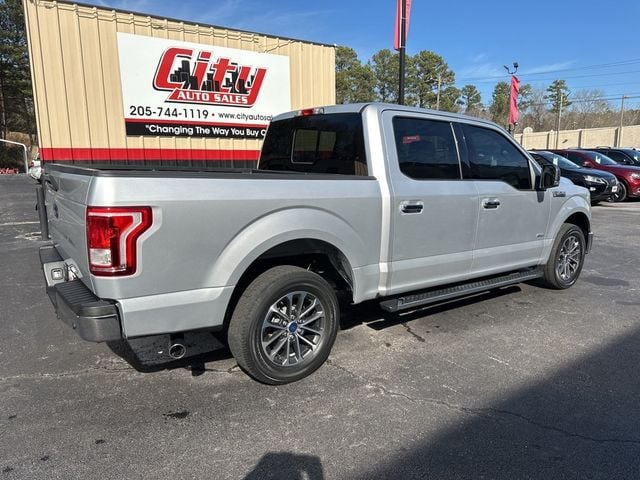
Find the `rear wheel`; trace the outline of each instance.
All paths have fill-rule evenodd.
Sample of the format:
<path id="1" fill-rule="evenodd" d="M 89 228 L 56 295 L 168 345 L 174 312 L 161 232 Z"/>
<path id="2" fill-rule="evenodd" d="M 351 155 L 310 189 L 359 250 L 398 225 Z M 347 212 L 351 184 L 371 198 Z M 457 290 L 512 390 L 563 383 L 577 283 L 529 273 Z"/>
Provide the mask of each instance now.
<path id="1" fill-rule="evenodd" d="M 239 299 L 230 322 L 228 334 L 229 347 L 240 367 L 253 378 L 266 384 L 282 384 L 292 382 L 308 376 L 325 362 L 333 345 L 338 330 L 339 318 L 338 302 L 333 288 L 319 275 L 295 266 L 277 266 L 261 274 L 248 286 Z"/>
<path id="2" fill-rule="evenodd" d="M 571 287 L 577 280 L 583 267 L 586 249 L 586 244 L 584 235 L 581 229 L 575 225 L 571 224 L 564 224 L 561 228 L 557 236 L 548 261 L 543 270 L 543 274 L 542 283 L 548 287 L 558 289 L 565 289 Z"/>

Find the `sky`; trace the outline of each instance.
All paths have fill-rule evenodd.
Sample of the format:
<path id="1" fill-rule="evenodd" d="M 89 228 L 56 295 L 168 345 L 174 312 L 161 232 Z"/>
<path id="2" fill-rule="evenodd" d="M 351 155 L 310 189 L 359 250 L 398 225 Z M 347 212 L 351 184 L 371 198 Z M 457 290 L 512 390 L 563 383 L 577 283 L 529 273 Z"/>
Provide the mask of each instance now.
<path id="1" fill-rule="evenodd" d="M 636 0 L 617 0 L 601 3 L 567 0 L 524 2 L 456 0 L 442 1 L 413 0 L 406 53 L 413 54 L 421 50 L 430 50 L 442 56 L 456 75 L 456 87 L 473 84 L 481 91 L 483 103 L 489 104 L 495 83 L 510 80 L 504 66 L 519 62 L 518 75 L 522 83 L 529 83 L 535 88 L 546 88 L 554 79 L 565 79 L 571 92 L 583 90 L 601 90 L 613 109 L 620 108 L 621 98 L 625 94 L 625 108 L 640 108 L 640 2 Z M 178 19 L 318 42 L 352 47 L 364 63 L 379 49 L 392 47 L 396 0 L 315 1 L 277 0 L 224 0 L 210 1 L 184 0 L 83 0 L 99 5 Z"/>

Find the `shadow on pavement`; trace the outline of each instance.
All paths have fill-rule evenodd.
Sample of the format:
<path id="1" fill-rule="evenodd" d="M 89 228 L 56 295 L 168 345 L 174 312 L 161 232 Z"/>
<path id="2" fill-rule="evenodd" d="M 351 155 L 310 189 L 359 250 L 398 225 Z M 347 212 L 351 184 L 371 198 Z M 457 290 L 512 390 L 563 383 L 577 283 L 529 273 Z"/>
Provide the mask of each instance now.
<path id="1" fill-rule="evenodd" d="M 296 454 L 286 452 L 278 453 L 270 453 L 264 455 L 259 462 L 254 468 L 244 479 L 247 480 L 324 480 L 324 475 L 322 465 L 319 457 L 310 455 Z"/>
<path id="2" fill-rule="evenodd" d="M 468 297 L 435 304 L 399 313 L 390 313 L 381 309 L 377 300 L 355 305 L 342 306 L 341 324 L 341 330 L 347 330 L 363 324 L 375 330 L 380 330 L 417 319 L 489 300 L 516 293 L 521 292 L 521 288 L 516 285 L 493 290 Z M 181 368 L 186 368 L 191 370 L 193 376 L 198 376 L 209 370 L 217 370 L 213 367 L 207 368 L 206 364 L 233 358 L 222 334 L 217 349 L 179 360 L 172 361 L 166 358 L 159 358 L 154 355 L 155 351 L 162 350 L 163 346 L 151 344 L 145 347 L 147 352 L 135 352 L 126 341 L 107 342 L 108 346 L 112 352 L 123 359 L 139 372 L 148 373 Z"/>
<path id="3" fill-rule="evenodd" d="M 468 479 L 610 479 L 615 478 L 640 479 L 640 378 L 637 373 L 640 366 L 640 328 L 600 350 L 561 369 L 551 376 L 504 398 L 500 391 L 495 393 L 500 400 L 483 408 L 472 408 L 438 402 L 438 409 L 449 408 L 458 412 L 464 422 L 414 446 L 407 445 L 407 453 L 383 461 L 361 475 L 359 479 L 436 479 L 445 478 Z M 424 409 L 433 408 L 433 403 L 424 402 Z"/>
<path id="4" fill-rule="evenodd" d="M 343 307 L 341 322 L 341 330 L 347 330 L 363 324 L 375 330 L 380 330 L 417 319 L 474 304 L 520 292 L 523 290 L 517 285 L 496 289 L 474 295 L 444 302 L 437 303 L 397 313 L 386 312 L 379 305 L 379 301 L 370 301 L 360 304 Z"/>

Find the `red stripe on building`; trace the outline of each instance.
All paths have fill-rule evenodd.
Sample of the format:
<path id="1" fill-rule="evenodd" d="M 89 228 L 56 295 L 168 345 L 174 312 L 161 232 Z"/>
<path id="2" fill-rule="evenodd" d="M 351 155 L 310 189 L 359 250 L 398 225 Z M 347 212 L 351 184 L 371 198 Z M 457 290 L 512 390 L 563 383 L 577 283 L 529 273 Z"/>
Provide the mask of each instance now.
<path id="1" fill-rule="evenodd" d="M 72 161 L 76 160 L 87 161 L 165 161 L 257 161 L 260 155 L 260 150 L 222 150 L 200 149 L 176 149 L 142 148 L 41 148 L 40 153 L 42 161 Z"/>

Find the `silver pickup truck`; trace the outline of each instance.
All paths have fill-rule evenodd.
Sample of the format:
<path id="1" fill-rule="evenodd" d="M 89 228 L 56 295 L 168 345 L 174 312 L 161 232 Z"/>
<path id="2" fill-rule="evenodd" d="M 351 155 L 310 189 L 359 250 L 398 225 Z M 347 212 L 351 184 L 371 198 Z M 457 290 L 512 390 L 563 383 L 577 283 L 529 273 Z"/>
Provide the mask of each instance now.
<path id="1" fill-rule="evenodd" d="M 561 177 L 556 166 L 540 167 L 502 128 L 480 119 L 388 104 L 362 104 L 317 108 L 279 115 L 270 124 L 257 169 L 244 171 L 190 171 L 79 167 L 47 163 L 43 176 L 51 244 L 41 248 L 40 255 L 48 292 L 59 316 L 88 341 L 126 341 L 135 351 L 150 350 L 164 361 L 202 352 L 205 337 L 223 337 L 241 368 L 258 381 L 273 384 L 289 383 L 309 375 L 326 361 L 339 329 L 340 299 L 355 304 L 376 298 L 384 310 L 393 312 L 534 279 L 549 287 L 563 289 L 575 284 L 592 241 L 589 192 Z"/>

